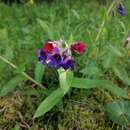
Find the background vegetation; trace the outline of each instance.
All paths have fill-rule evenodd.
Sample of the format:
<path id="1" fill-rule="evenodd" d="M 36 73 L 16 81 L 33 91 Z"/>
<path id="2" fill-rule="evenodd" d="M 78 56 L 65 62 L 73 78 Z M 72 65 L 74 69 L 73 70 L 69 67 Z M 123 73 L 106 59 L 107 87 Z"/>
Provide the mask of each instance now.
<path id="1" fill-rule="evenodd" d="M 96 0 L 89 1 L 83 0 L 69 1 L 65 0 L 61 2 L 44 3 L 40 5 L 31 4 L 17 5 L 14 4 L 10 7 L 1 3 L 0 6 L 0 54 L 13 63 L 19 68 L 14 70 L 11 66 L 0 60 L 0 130 L 52 130 L 117 130 L 129 130 L 129 111 L 125 109 L 129 107 L 129 101 L 130 71 L 130 52 L 129 48 L 124 48 L 124 43 L 129 34 L 130 22 L 129 23 L 130 17 L 130 1 L 125 1 L 125 6 L 128 11 L 126 16 L 122 17 L 117 11 L 118 3 L 114 5 L 108 17 L 107 13 L 112 1 L 110 1 L 104 6 L 99 4 Z M 98 80 L 108 80 L 108 82 L 96 83 L 98 87 L 105 86 L 106 90 L 98 88 L 89 90 L 81 89 L 80 90 L 75 88 L 62 99 L 53 109 L 43 116 L 34 120 L 33 116 L 38 106 L 45 97 L 49 95 L 51 92 L 57 88 L 58 80 L 57 74 L 54 70 L 50 70 L 46 68 L 43 74 L 42 84 L 48 88 L 45 90 L 32 82 L 20 76 L 19 73 L 25 71 L 32 77 L 36 77 L 37 57 L 37 49 L 41 48 L 46 40 L 50 39 L 52 40 L 63 39 L 68 41 L 72 36 L 75 41 L 85 41 L 88 45 L 88 49 L 86 54 L 81 57 L 76 57 L 77 67 L 75 74 L 76 77 L 85 77 Z M 96 40 L 98 32 L 101 27 L 102 22 L 104 23 L 100 37 Z M 124 112 L 126 115 L 121 119 L 118 112 Z M 120 89 L 115 89 L 111 83 L 120 87 Z M 112 101 L 117 101 L 113 104 L 107 104 Z M 121 104 L 122 108 L 115 104 Z M 126 96 L 126 92 L 128 93 L 128 97 Z M 18 86 L 14 85 L 18 83 Z M 10 88 L 8 89 L 2 89 L 4 88 Z M 111 92 L 107 92 L 108 89 Z M 112 93 L 116 95 L 115 97 Z M 114 119 L 112 114 L 114 114 Z"/>

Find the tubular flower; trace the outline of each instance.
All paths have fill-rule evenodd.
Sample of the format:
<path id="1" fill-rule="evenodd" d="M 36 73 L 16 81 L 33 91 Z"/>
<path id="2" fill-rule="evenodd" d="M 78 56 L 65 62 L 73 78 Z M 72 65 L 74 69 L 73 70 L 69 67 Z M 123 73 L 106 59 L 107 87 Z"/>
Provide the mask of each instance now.
<path id="1" fill-rule="evenodd" d="M 77 53 L 81 55 L 84 54 L 87 48 L 86 44 L 82 42 L 77 42 L 71 45 L 71 49 L 75 51 Z"/>
<path id="2" fill-rule="evenodd" d="M 64 48 L 61 46 L 61 42 L 59 41 L 49 41 L 47 42 L 46 42 L 43 48 L 39 50 L 38 55 L 39 53 L 38 57 L 42 64 L 46 65 L 51 68 L 57 68 L 55 69 L 64 68 L 65 70 L 69 69 L 74 70 L 75 68 L 75 62 L 73 57 L 72 56 L 71 52 L 72 48 L 77 52 L 77 53 L 82 54 L 86 51 L 86 46 L 85 44 L 81 42 L 74 44 L 69 48 Z"/>
<path id="3" fill-rule="evenodd" d="M 119 4 L 118 11 L 120 14 L 120 15 L 125 16 L 127 12 L 126 13 L 126 8 L 121 4 Z"/>
<path id="4" fill-rule="evenodd" d="M 70 68 L 72 70 L 76 69 L 75 68 L 75 63 L 71 56 L 67 56 L 63 58 L 62 64 L 61 64 L 64 69 L 66 70 Z"/>
<path id="5" fill-rule="evenodd" d="M 49 41 L 45 43 L 44 49 L 49 53 L 56 53 L 57 52 L 58 53 L 59 52 L 59 48 L 60 44 L 58 41 L 54 41 L 54 42 Z"/>

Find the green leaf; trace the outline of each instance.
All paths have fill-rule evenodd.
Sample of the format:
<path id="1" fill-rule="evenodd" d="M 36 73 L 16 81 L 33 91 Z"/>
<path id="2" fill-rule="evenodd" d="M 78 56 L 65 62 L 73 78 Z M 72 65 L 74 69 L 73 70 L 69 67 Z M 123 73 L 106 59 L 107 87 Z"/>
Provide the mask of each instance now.
<path id="1" fill-rule="evenodd" d="M 69 45 L 73 44 L 74 40 L 74 38 L 72 34 L 69 36 L 68 45 L 71 46 Z"/>
<path id="2" fill-rule="evenodd" d="M 13 78 L 8 82 L 7 81 L 7 85 L 6 83 L 2 88 L 0 92 L 0 97 L 4 96 L 8 93 L 13 91 L 18 85 L 18 84 L 24 80 L 26 78 L 20 75 L 19 75 Z"/>
<path id="3" fill-rule="evenodd" d="M 122 28 L 125 34 L 127 31 L 125 24 L 121 21 L 119 21 L 120 27 L 122 27 Z"/>
<path id="4" fill-rule="evenodd" d="M 41 62 L 39 62 L 36 64 L 35 71 L 35 80 L 39 82 L 40 83 L 42 83 L 43 74 L 45 69 L 45 66 L 42 65 Z"/>
<path id="5" fill-rule="evenodd" d="M 34 113 L 34 118 L 35 118 L 39 117 L 43 115 L 49 111 L 51 110 L 49 109 L 51 109 L 63 98 L 65 94 L 63 90 L 64 89 L 59 88 L 58 89 L 54 91 L 41 103 L 36 111 L 35 115 Z"/>
<path id="6" fill-rule="evenodd" d="M 127 92 L 121 88 L 115 85 L 111 82 L 106 80 L 91 79 L 76 78 L 74 78 L 72 83 L 72 87 L 77 88 L 91 89 L 92 88 L 100 88 L 98 87 L 103 88 L 109 91 L 114 94 L 114 95 L 119 96 L 126 98 L 128 98 Z"/>
<path id="7" fill-rule="evenodd" d="M 108 103 L 106 107 L 106 111 L 110 119 L 114 122 L 120 125 L 126 125 L 130 124 L 130 102 L 128 101 L 113 101 L 115 102 Z"/>
<path id="8" fill-rule="evenodd" d="M 72 83 L 73 77 L 73 72 L 70 70 L 64 71 L 66 70 L 61 69 L 57 72 L 59 72 L 59 77 L 60 87 L 64 90 L 65 94 L 69 89 Z"/>
<path id="9" fill-rule="evenodd" d="M 112 67 L 115 73 L 125 84 L 130 85 L 130 78 L 129 78 L 124 66 L 122 65 L 116 64 L 116 65 Z"/>
<path id="10" fill-rule="evenodd" d="M 72 9 L 72 12 L 75 17 L 79 20 L 80 18 L 80 16 L 75 9 Z"/>

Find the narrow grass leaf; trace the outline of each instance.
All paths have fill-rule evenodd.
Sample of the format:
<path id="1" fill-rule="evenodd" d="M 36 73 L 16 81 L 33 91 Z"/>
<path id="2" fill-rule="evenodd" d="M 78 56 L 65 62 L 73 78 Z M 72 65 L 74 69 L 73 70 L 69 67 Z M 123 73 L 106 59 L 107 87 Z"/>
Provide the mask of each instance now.
<path id="1" fill-rule="evenodd" d="M 125 24 L 121 21 L 119 21 L 119 23 L 122 28 L 125 34 L 127 31 Z"/>
<path id="2" fill-rule="evenodd" d="M 73 15 L 77 18 L 76 19 L 80 20 L 80 16 L 76 10 L 74 9 L 72 9 L 72 11 Z"/>

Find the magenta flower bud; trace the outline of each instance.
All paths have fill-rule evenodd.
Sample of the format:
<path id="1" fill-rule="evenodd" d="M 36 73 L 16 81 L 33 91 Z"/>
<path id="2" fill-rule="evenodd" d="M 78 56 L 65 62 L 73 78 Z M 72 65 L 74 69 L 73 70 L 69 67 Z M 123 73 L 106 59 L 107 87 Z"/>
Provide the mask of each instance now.
<path id="1" fill-rule="evenodd" d="M 81 55 L 85 53 L 87 48 L 87 45 L 83 42 L 77 42 L 71 45 L 71 49 L 75 51 L 77 53 Z"/>

